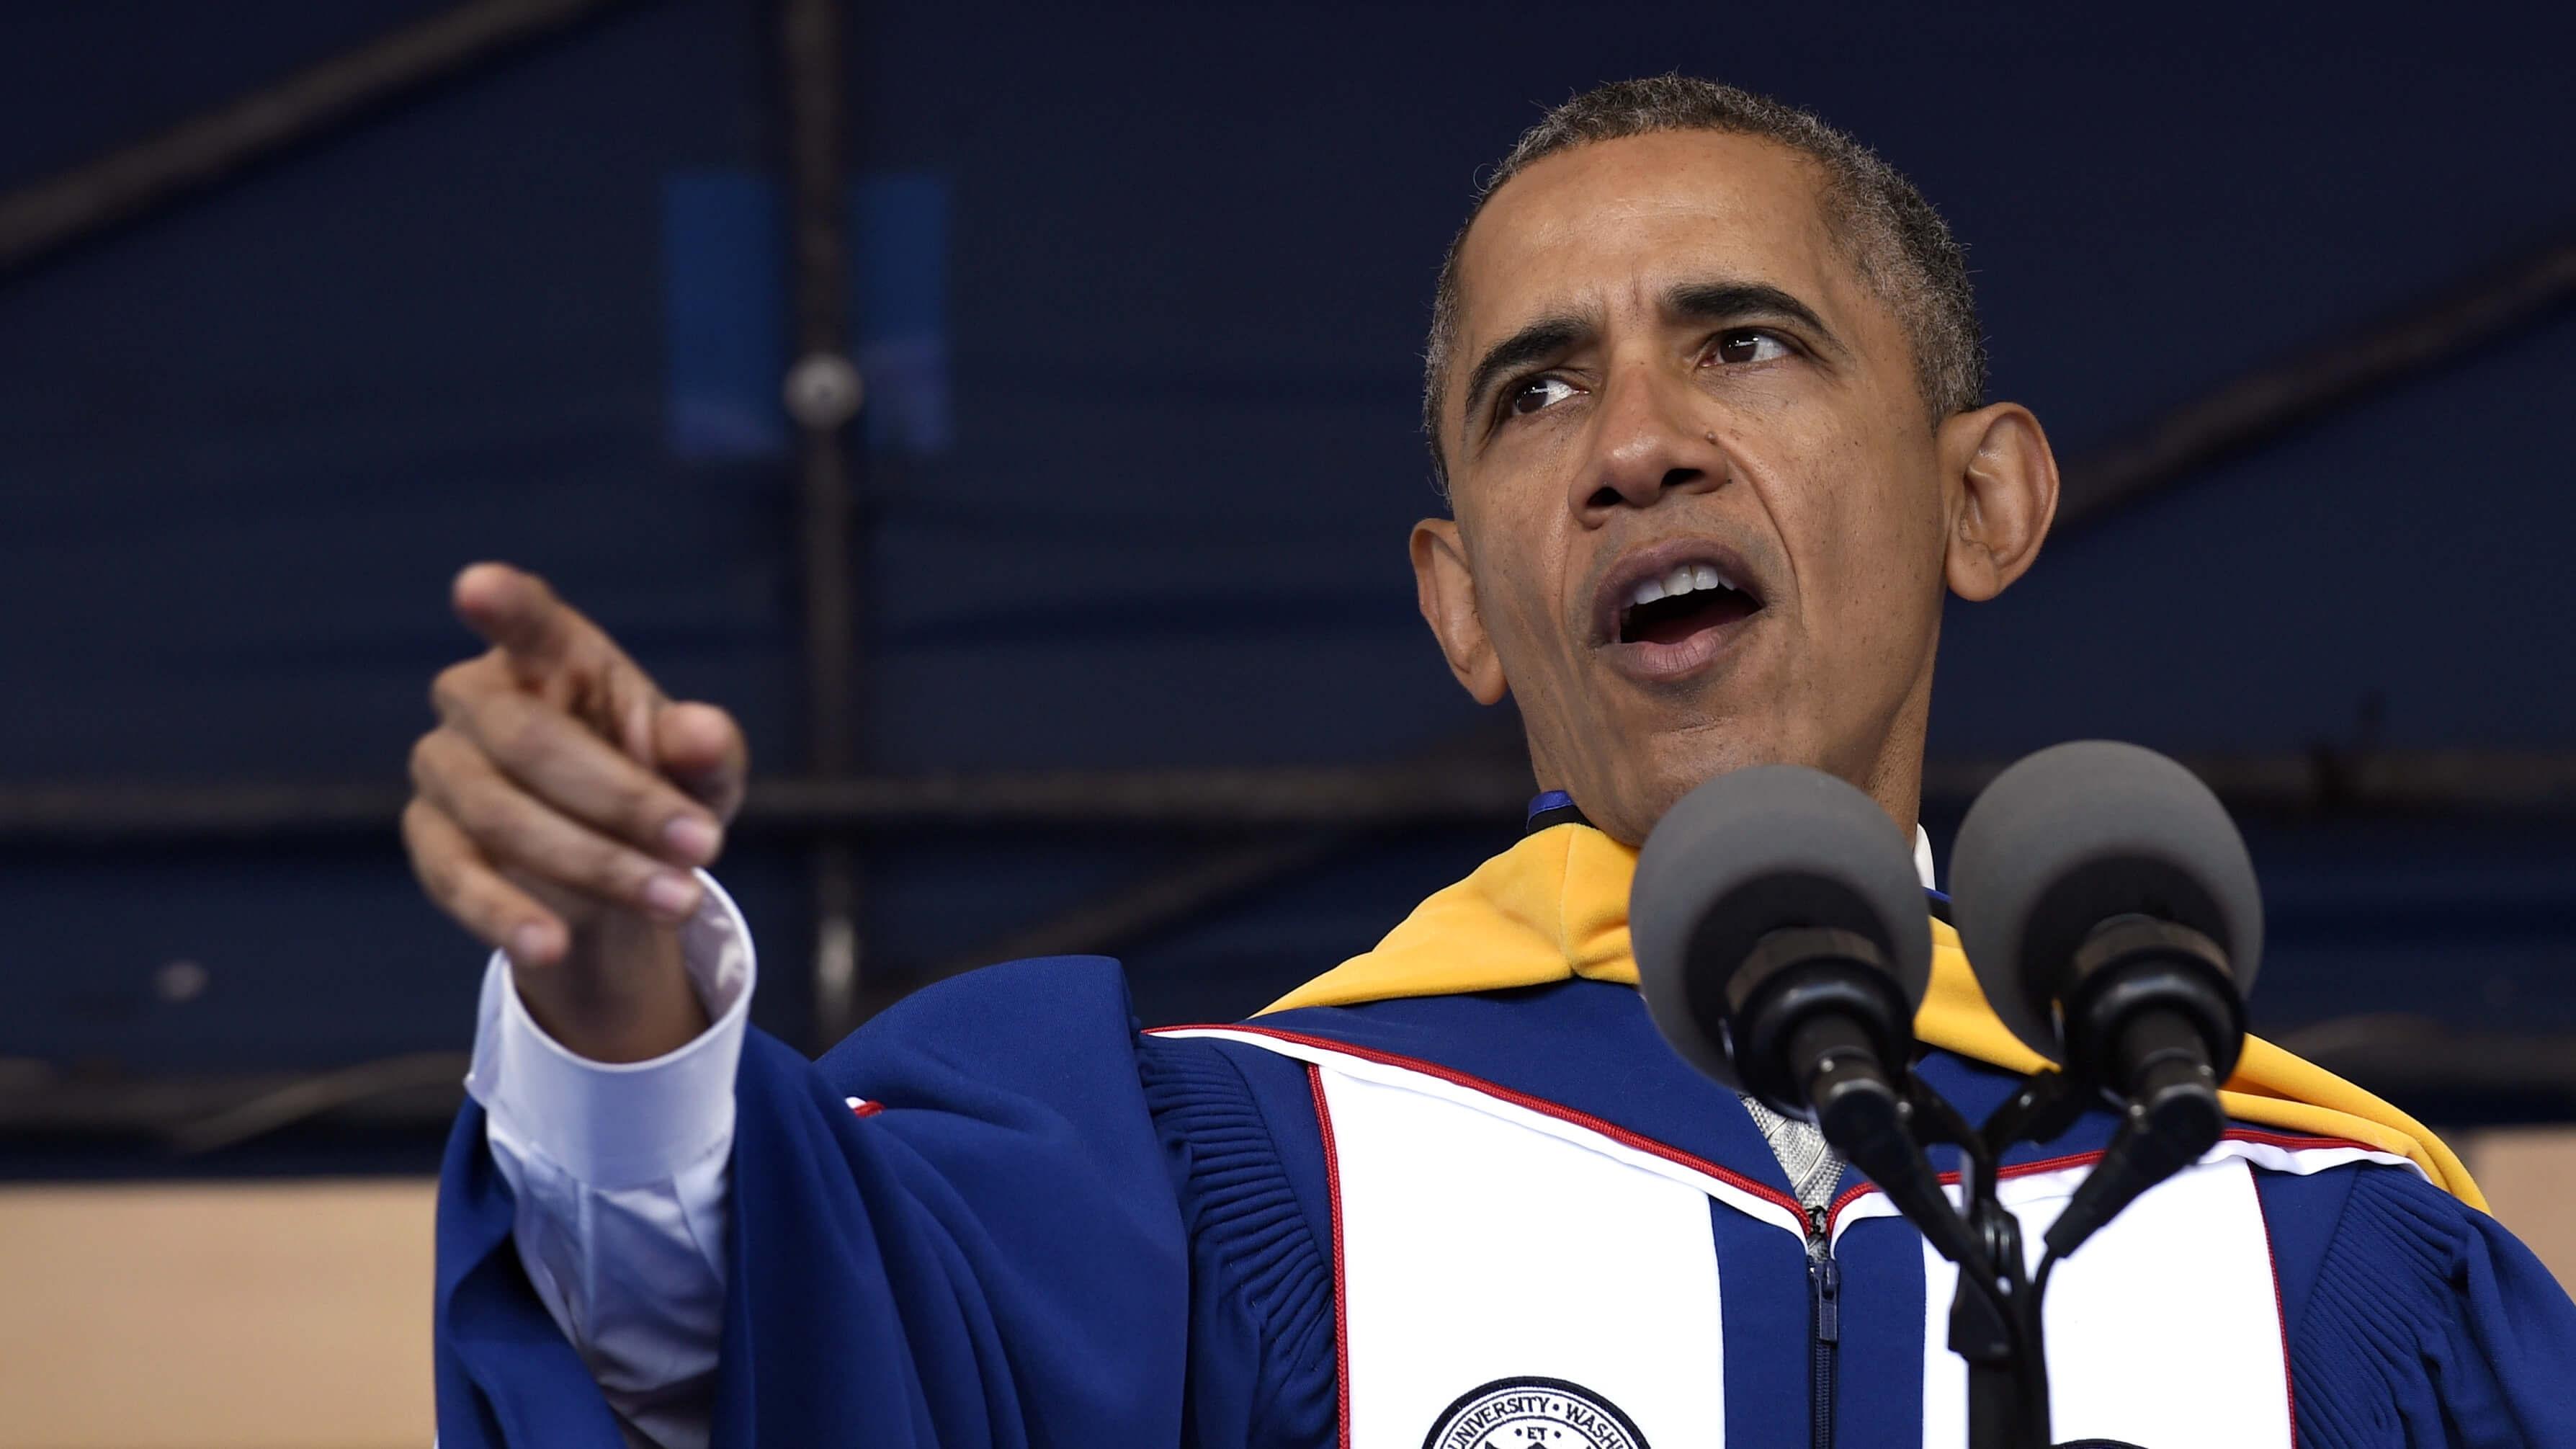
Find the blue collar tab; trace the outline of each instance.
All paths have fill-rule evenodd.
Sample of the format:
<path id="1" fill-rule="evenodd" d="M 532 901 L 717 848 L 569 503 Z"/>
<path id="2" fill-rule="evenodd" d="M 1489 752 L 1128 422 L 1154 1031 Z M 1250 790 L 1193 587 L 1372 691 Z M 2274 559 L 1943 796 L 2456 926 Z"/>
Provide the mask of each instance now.
<path id="1" fill-rule="evenodd" d="M 1569 794 L 1561 790 L 1551 790 L 1539 794 L 1530 801 L 1525 819 L 1525 836 L 1561 824 L 1590 824 Z"/>

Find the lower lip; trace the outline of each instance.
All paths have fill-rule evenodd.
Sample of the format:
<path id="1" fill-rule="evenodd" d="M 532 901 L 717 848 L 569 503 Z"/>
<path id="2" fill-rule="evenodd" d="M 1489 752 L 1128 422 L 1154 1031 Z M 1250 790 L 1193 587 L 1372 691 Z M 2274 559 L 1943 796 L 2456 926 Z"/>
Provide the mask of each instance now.
<path id="1" fill-rule="evenodd" d="M 1675 642 L 1659 643 L 1642 641 L 1613 643 L 1602 647 L 1614 670 L 1638 682 L 1663 684 L 1683 680 L 1708 668 L 1735 649 L 1740 639 L 1767 611 L 1757 610 L 1740 618 L 1705 628 Z"/>

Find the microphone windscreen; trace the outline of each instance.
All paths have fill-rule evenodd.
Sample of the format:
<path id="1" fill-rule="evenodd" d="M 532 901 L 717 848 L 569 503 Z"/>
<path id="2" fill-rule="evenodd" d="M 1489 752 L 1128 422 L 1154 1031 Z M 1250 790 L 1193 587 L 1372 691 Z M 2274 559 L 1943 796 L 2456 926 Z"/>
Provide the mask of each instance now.
<path id="1" fill-rule="evenodd" d="M 2209 936 L 2227 955 L 2238 990 L 2251 991 L 2261 955 L 2263 918 L 2255 872 L 2234 821 L 2211 790 L 2179 762 L 2139 746 L 2115 741 L 2078 741 L 2043 749 L 2008 768 L 1975 800 L 1955 841 L 1950 870 L 1953 921 L 1984 995 L 2016 1038 L 2054 1061 L 2060 1056 L 2051 998 L 2065 984 L 2059 976 L 2092 928 L 2117 915 L 2138 914 L 2182 924 Z"/>
<path id="2" fill-rule="evenodd" d="M 1883 953 L 1911 1012 L 1928 990 L 1931 952 L 1928 907 L 1907 838 L 1874 800 L 1839 778 L 1797 765 L 1766 765 L 1729 772 L 1700 786 L 1667 811 L 1641 850 L 1630 901 L 1631 939 L 1643 994 L 1659 1030 L 1697 1068 L 1727 1085 L 1741 1085 L 1709 1006 L 1763 935 L 1787 927 L 1826 927 L 1851 931 L 1870 939 Z"/>

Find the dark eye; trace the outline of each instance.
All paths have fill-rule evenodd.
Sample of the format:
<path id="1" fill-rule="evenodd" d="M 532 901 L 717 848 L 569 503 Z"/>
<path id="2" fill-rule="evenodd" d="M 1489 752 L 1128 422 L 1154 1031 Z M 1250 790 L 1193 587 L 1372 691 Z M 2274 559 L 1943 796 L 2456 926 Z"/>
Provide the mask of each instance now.
<path id="1" fill-rule="evenodd" d="M 1574 394 L 1573 386 L 1560 378 L 1544 376 L 1532 379 L 1515 387 L 1505 400 L 1505 410 L 1511 416 L 1527 416 L 1552 405 Z"/>
<path id="2" fill-rule="evenodd" d="M 1716 361 L 1730 365 L 1769 361 L 1788 356 L 1790 351 L 1786 343 L 1774 334 L 1764 330 L 1748 329 L 1721 334 L 1712 350 Z"/>

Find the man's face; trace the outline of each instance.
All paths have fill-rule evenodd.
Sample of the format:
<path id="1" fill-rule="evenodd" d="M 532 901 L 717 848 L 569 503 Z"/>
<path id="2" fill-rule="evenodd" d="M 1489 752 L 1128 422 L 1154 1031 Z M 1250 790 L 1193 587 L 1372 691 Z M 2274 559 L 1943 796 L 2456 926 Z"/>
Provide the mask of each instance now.
<path id="1" fill-rule="evenodd" d="M 1481 697 L 1516 696 L 1542 786 L 1566 789 L 1603 830 L 1633 843 L 1688 789 L 1732 767 L 1786 761 L 1819 767 L 1867 788 L 1902 821 L 1912 817 L 1942 598 L 1950 508 L 1941 440 L 1928 419 L 1904 330 L 1828 230 L 1820 204 L 1821 171 L 1800 154 L 1762 139 L 1679 131 L 1587 145 L 1541 160 L 1504 185 L 1476 220 L 1460 254 L 1461 307 L 1440 438 L 1450 466 L 1456 522 L 1426 521 L 1414 540 L 1425 606 L 1460 677 Z"/>

